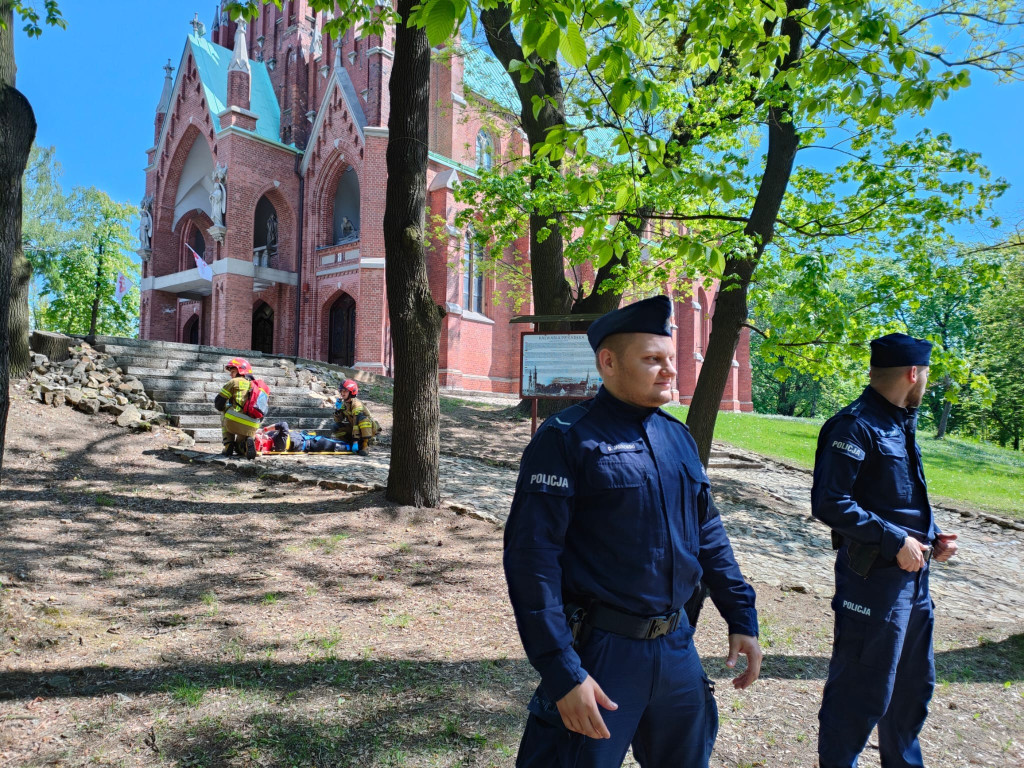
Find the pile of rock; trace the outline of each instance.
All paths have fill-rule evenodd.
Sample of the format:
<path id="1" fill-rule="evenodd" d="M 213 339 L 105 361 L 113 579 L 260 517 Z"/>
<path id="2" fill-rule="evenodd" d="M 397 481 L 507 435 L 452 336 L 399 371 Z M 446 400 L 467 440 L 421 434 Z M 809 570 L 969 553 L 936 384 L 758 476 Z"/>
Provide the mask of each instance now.
<path id="1" fill-rule="evenodd" d="M 96 351 L 86 341 L 69 348 L 70 358 L 58 363 L 51 362 L 44 354 L 32 353 L 33 368 L 27 376 L 29 382 L 28 391 L 30 396 L 55 407 L 67 405 L 87 414 L 108 413 L 115 415 L 118 426 L 147 428 L 153 424 L 166 422 L 161 407 L 147 396 L 142 382 L 134 376 L 124 374 L 121 368 L 115 365 L 110 355 Z"/>

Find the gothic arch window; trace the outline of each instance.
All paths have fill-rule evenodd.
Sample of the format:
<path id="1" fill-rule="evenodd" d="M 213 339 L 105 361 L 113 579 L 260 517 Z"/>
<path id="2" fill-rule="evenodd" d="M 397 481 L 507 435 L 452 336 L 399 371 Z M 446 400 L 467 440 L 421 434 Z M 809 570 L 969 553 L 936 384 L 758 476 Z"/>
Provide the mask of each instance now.
<path id="1" fill-rule="evenodd" d="M 206 244 L 201 227 L 201 220 L 193 218 L 184 225 L 182 245 L 180 245 L 179 264 L 179 271 L 194 269 L 197 265 L 193 254 L 193 250 L 208 263 L 212 260 L 206 256 Z"/>
<path id="2" fill-rule="evenodd" d="M 485 171 L 490 171 L 493 166 L 493 157 L 494 147 L 493 140 L 487 132 L 482 129 L 478 133 L 476 139 L 476 166 L 478 170 Z"/>
<path id="3" fill-rule="evenodd" d="M 279 265 L 278 252 L 279 248 L 278 229 L 278 217 L 275 207 L 265 195 L 258 200 L 254 215 L 253 244 L 253 261 L 255 266 L 268 267 L 275 267 Z"/>
<path id="4" fill-rule="evenodd" d="M 206 246 L 205 239 L 198 228 L 193 228 L 190 244 L 193 250 L 205 259 L 205 254 Z"/>
<path id="5" fill-rule="evenodd" d="M 471 228 L 466 234 L 462 256 L 462 290 L 461 303 L 464 310 L 471 311 L 482 314 L 484 309 L 484 279 L 480 269 L 481 250 L 475 240 L 475 234 Z"/>
<path id="6" fill-rule="evenodd" d="M 333 239 L 331 244 L 339 244 L 358 240 L 360 225 L 360 188 L 358 176 L 353 168 L 349 167 L 339 178 L 334 197 L 333 228 Z"/>

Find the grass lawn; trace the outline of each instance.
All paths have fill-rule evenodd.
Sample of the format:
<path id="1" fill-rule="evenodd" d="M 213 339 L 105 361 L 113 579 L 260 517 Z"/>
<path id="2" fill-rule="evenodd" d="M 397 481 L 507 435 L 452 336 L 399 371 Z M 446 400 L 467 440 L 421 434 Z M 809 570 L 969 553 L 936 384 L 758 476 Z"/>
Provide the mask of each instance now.
<path id="1" fill-rule="evenodd" d="M 942 441 L 933 440 L 929 433 L 919 433 L 918 441 L 922 451 L 930 494 L 935 501 L 940 497 L 1024 519 L 1024 453 L 950 437 Z M 772 458 L 808 468 L 813 467 L 816 440 L 822 422 L 817 420 L 777 417 L 758 414 L 720 413 L 717 421 L 715 439 Z M 686 409 L 681 407 L 669 407 L 676 417 L 685 419 Z"/>

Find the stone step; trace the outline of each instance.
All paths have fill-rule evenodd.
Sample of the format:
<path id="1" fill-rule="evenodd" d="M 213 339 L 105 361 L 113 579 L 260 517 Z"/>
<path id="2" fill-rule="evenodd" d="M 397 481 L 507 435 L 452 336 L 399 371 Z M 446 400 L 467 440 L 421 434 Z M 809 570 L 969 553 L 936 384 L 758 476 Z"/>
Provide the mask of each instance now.
<path id="1" fill-rule="evenodd" d="M 172 403 L 181 403 L 188 404 L 207 403 L 212 405 L 214 398 L 219 390 L 218 386 L 210 390 L 202 389 L 159 389 L 155 388 L 151 390 L 147 387 L 146 391 L 149 397 L 156 402 L 166 406 Z M 271 408 L 275 405 L 282 406 L 286 403 L 290 406 L 306 408 L 318 407 L 322 401 L 307 394 L 299 395 L 291 395 L 286 398 L 275 390 L 271 396 Z"/>
<path id="2" fill-rule="evenodd" d="M 174 370 L 155 368 L 142 368 L 129 365 L 125 372 L 143 380 L 178 380 L 215 382 L 221 387 L 228 379 L 226 372 L 222 370 L 213 371 L 189 368 Z M 298 380 L 293 376 L 282 375 L 280 369 L 267 369 L 269 373 L 262 373 L 257 369 L 253 372 L 256 378 L 262 379 L 273 390 L 278 387 L 294 386 L 298 385 Z"/>
<path id="3" fill-rule="evenodd" d="M 322 408 L 314 404 L 287 402 L 275 403 L 271 402 L 271 409 L 272 413 L 282 413 L 305 417 L 324 416 L 332 418 L 333 409 Z M 165 412 L 169 415 L 203 415 L 211 413 L 217 413 L 213 407 L 212 399 L 192 402 L 168 401 L 165 407 Z"/>
<path id="4" fill-rule="evenodd" d="M 139 377 L 148 392 L 152 391 L 173 392 L 183 391 L 188 392 L 205 392 L 215 394 L 220 391 L 226 380 L 188 380 L 162 377 L 158 378 Z M 308 387 L 299 386 L 297 380 L 294 386 L 271 386 L 271 398 L 289 398 L 310 397 L 310 391 Z"/>
<path id="5" fill-rule="evenodd" d="M 252 364 L 254 375 L 266 381 L 271 389 L 271 407 L 264 424 L 286 421 L 294 428 L 329 434 L 334 427 L 331 408 L 324 408 L 324 400 L 299 379 L 298 372 L 307 369 L 326 375 L 346 376 L 362 381 L 389 381 L 375 375 L 322 362 L 244 350 L 115 337 L 98 337 L 93 347 L 98 351 L 109 354 L 122 371 L 139 379 L 145 388 L 147 395 L 164 409 L 173 423 L 199 442 L 221 442 L 220 414 L 213 409 L 213 399 L 227 380 L 223 365 L 232 357 L 244 357 Z"/>
<path id="6" fill-rule="evenodd" d="M 269 355 L 257 351 L 215 347 L 174 342 L 158 341 L 121 337 L 98 336 L 93 347 L 116 358 L 123 355 L 134 355 L 142 357 L 166 359 L 168 352 L 184 352 L 207 355 L 223 366 L 222 357 L 243 356 L 256 366 L 279 366 L 283 363 L 290 367 L 294 365 L 300 370 L 304 368 L 316 369 L 350 377 L 362 382 L 377 382 L 383 384 L 391 384 L 391 379 L 369 372 L 345 367 L 323 361 L 295 357 L 291 355 Z"/>
<path id="7" fill-rule="evenodd" d="M 122 337 L 97 336 L 93 347 L 99 351 L 114 355 L 110 348 L 133 348 L 142 350 L 141 354 L 156 354 L 158 349 L 167 353 L 180 352 L 201 352 L 215 355 L 240 356 L 250 358 L 275 357 L 258 351 L 216 347 L 176 342 L 150 340 Z"/>
<path id="8" fill-rule="evenodd" d="M 117 359 L 119 363 L 155 366 L 152 361 L 165 361 L 171 363 L 198 363 L 222 370 L 227 361 L 234 357 L 244 357 L 255 367 L 267 369 L 273 368 L 282 369 L 282 365 L 293 370 L 295 365 L 289 360 L 253 356 L 249 354 L 228 355 L 219 353 L 196 351 L 195 348 L 177 350 L 149 349 L 142 347 L 125 347 L 118 345 L 108 345 L 102 351 Z"/>

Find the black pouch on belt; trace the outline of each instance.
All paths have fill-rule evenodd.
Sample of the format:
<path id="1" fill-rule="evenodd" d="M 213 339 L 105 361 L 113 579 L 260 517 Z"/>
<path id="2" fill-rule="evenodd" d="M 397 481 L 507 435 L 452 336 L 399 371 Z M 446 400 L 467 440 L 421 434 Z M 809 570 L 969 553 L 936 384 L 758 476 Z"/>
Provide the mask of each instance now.
<path id="1" fill-rule="evenodd" d="M 585 607 L 576 603 L 568 602 L 563 606 L 567 621 L 573 640 L 573 648 L 578 651 L 586 641 L 589 635 L 589 626 L 586 622 L 587 611 Z"/>
<path id="2" fill-rule="evenodd" d="M 847 547 L 850 569 L 862 577 L 867 577 L 873 565 L 878 558 L 880 553 L 880 547 L 877 545 L 866 545 L 851 541 L 847 541 Z"/>

